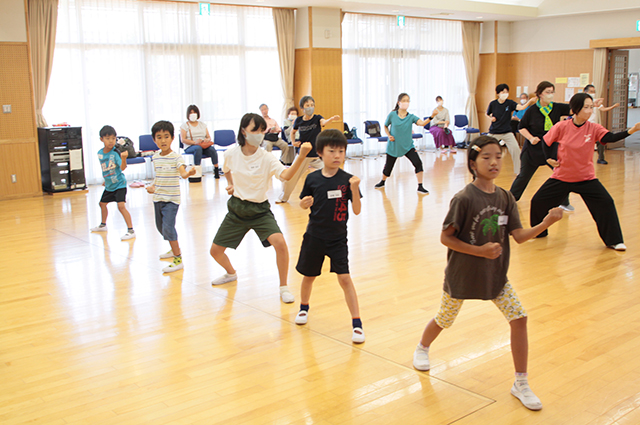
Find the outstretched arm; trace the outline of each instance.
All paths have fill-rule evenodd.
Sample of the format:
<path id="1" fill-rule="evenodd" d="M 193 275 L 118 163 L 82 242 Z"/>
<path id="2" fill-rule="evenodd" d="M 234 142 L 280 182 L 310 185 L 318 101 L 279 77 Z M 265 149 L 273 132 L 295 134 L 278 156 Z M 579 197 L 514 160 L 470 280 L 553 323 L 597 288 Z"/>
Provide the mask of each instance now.
<path id="1" fill-rule="evenodd" d="M 526 229 L 521 228 L 513 230 L 511 234 L 516 242 L 520 244 L 525 242 L 535 237 L 549 227 L 554 223 L 558 221 L 562 218 L 563 212 L 560 207 L 556 207 L 551 209 L 547 215 L 540 224 L 530 228 Z"/>
<path id="2" fill-rule="evenodd" d="M 349 181 L 350 185 L 352 201 L 352 207 L 354 214 L 358 215 L 361 211 L 361 201 L 359 188 L 360 180 L 357 176 L 352 176 Z"/>
<path id="3" fill-rule="evenodd" d="M 180 166 L 178 170 L 180 175 L 183 179 L 185 179 L 195 174 L 196 172 L 195 166 L 190 167 L 189 171 L 186 170 L 186 164 L 185 166 L 184 164 Z"/>
<path id="4" fill-rule="evenodd" d="M 537 99 L 538 98 L 534 97 L 530 99 L 529 100 L 525 105 L 519 104 L 515 107 L 517 111 L 523 110 L 536 103 Z"/>
<path id="5" fill-rule="evenodd" d="M 313 146 L 308 142 L 303 142 L 300 148 L 300 152 L 291 166 L 283 171 L 279 176 L 280 180 L 287 181 L 291 179 L 296 173 L 299 169 L 302 163 Z"/>
<path id="6" fill-rule="evenodd" d="M 613 105 L 608 107 L 603 106 L 600 108 L 600 112 L 607 112 L 621 105 L 618 103 L 617 103 Z"/>
<path id="7" fill-rule="evenodd" d="M 320 123 L 323 128 L 327 124 L 333 121 L 339 120 L 340 118 L 340 116 L 339 115 L 335 115 L 327 119 L 322 119 L 321 118 Z"/>

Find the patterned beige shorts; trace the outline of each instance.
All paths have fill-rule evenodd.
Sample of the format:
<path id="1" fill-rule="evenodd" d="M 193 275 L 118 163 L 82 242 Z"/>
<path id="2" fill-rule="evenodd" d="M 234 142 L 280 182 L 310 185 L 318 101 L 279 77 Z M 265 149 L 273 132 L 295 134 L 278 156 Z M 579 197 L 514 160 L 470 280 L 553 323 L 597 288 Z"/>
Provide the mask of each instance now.
<path id="1" fill-rule="evenodd" d="M 527 317 L 527 315 L 510 283 L 508 281 L 496 299 L 491 300 L 500 310 L 509 322 L 516 319 Z M 436 324 L 442 328 L 447 328 L 452 325 L 460 310 L 464 301 L 463 299 L 458 299 L 450 297 L 450 295 L 443 291 L 441 306 L 439 311 L 435 318 Z"/>

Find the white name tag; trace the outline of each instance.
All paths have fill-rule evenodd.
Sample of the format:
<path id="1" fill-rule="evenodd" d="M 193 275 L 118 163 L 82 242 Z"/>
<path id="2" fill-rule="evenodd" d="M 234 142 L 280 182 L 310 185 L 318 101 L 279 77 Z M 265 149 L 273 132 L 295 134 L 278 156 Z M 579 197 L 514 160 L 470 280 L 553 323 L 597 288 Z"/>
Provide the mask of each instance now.
<path id="1" fill-rule="evenodd" d="M 506 215 L 500 215 L 498 221 L 498 225 L 507 225 L 508 223 L 508 216 Z"/>
<path id="2" fill-rule="evenodd" d="M 173 167 L 169 165 L 164 165 L 166 166 L 162 166 L 162 170 L 167 171 L 171 171 Z"/>
<path id="3" fill-rule="evenodd" d="M 342 196 L 342 191 L 340 190 L 331 190 L 327 192 L 327 197 L 328 199 L 332 199 L 341 198 Z"/>

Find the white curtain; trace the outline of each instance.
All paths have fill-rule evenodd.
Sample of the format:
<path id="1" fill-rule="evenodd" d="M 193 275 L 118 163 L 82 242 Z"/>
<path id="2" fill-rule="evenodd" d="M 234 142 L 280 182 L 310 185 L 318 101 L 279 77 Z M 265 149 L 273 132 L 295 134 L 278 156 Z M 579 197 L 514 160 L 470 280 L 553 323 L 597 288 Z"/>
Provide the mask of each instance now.
<path id="1" fill-rule="evenodd" d="M 460 22 L 413 18 L 406 18 L 404 28 L 398 27 L 396 17 L 346 13 L 342 22 L 343 70 L 343 101 L 344 119 L 350 126 L 358 129 L 359 136 L 364 139 L 364 120 L 378 120 L 382 126 L 389 112 L 394 108 L 399 94 L 406 91 L 412 100 L 409 112 L 422 117 L 430 116 L 436 105 L 435 96 L 442 96 L 453 120 L 454 114 L 464 114 L 468 90 L 462 51 L 462 34 Z M 367 143 L 365 147 L 365 154 L 377 153 L 380 148 L 378 143 Z"/>
<path id="2" fill-rule="evenodd" d="M 594 48 L 593 71 L 593 83 L 596 89 L 596 98 L 600 98 L 604 97 L 606 91 L 605 86 L 607 82 L 606 74 L 608 61 L 608 48 Z M 596 110 L 596 122 L 603 124 L 603 120 L 599 110 Z M 604 105 L 609 106 L 607 101 L 605 99 Z"/>
<path id="3" fill-rule="evenodd" d="M 481 26 L 480 22 L 462 22 L 463 51 L 463 56 L 465 64 L 466 77 L 468 82 L 469 92 L 465 110 L 469 120 L 469 126 L 475 128 L 479 128 L 479 123 L 475 96 L 480 63 L 479 58 Z"/>
<path id="4" fill-rule="evenodd" d="M 28 11 L 31 51 L 32 66 L 33 72 L 36 119 L 38 127 L 47 127 L 47 122 L 43 115 L 42 109 L 45 102 L 51 75 L 53 62 L 57 21 L 58 5 L 58 0 L 29 0 L 28 5 Z"/>
<path id="5" fill-rule="evenodd" d="M 280 63 L 281 83 L 285 102 L 283 106 L 282 116 L 286 116 L 286 110 L 295 105 L 294 96 L 295 47 L 295 13 L 293 9 L 273 9 L 273 17 L 275 26 Z"/>
<path id="6" fill-rule="evenodd" d="M 96 153 L 102 146 L 98 136 L 100 128 L 107 124 L 114 126 L 118 134 L 130 137 L 137 146 L 139 134 L 149 134 L 152 124 L 159 120 L 170 120 L 176 128 L 176 140 L 172 148 L 178 150 L 178 127 L 186 121 L 186 107 L 193 103 L 199 107 L 202 121 L 207 124 L 210 132 L 220 129 L 237 130 L 241 116 L 248 111 L 258 112 L 259 104 L 267 103 L 273 111 L 280 111 L 284 102 L 280 81 L 280 70 L 274 24 L 271 9 L 212 5 L 210 16 L 200 16 L 198 3 L 122 0 L 59 0 L 58 27 L 55 56 L 49 92 L 44 109 L 50 123 L 67 122 L 72 125 L 83 127 L 86 175 L 89 183 L 99 183 L 102 179 Z M 143 176 L 145 167 L 130 167 L 129 173 L 137 171 Z"/>

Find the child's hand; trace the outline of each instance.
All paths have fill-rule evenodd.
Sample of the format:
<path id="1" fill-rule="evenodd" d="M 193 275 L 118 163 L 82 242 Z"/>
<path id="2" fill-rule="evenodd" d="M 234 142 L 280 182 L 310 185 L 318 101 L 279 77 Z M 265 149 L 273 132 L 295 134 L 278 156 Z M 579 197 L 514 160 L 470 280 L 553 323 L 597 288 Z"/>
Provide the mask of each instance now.
<path id="1" fill-rule="evenodd" d="M 543 222 L 545 222 L 549 226 L 553 224 L 562 219 L 563 215 L 563 211 L 561 207 L 556 207 L 551 209 L 547 215 L 543 220 Z"/>
<path id="2" fill-rule="evenodd" d="M 490 116 L 491 122 L 496 122 L 497 118 L 496 120 L 496 117 L 493 116 L 493 114 L 488 115 Z"/>
<path id="3" fill-rule="evenodd" d="M 123 160 L 126 160 L 128 157 L 128 151 L 124 150 L 126 151 L 123 151 L 120 155 Z"/>
<path id="4" fill-rule="evenodd" d="M 300 147 L 301 143 L 302 142 L 295 140 L 297 141 L 293 141 L 292 143 L 292 147 L 293 146 L 297 148 Z"/>
<path id="5" fill-rule="evenodd" d="M 547 163 L 553 167 L 555 168 L 559 167 L 560 163 L 557 160 L 550 158 L 548 160 L 547 158 Z"/>
<path id="6" fill-rule="evenodd" d="M 226 187 L 226 192 L 227 190 L 228 195 L 233 195 L 234 191 L 234 186 L 232 185 L 230 185 Z"/>
<path id="7" fill-rule="evenodd" d="M 490 259 L 495 259 L 499 257 L 502 253 L 502 246 L 498 243 L 492 242 L 488 242 L 480 247 L 481 249 L 481 256 Z"/>
<path id="8" fill-rule="evenodd" d="M 389 135 L 391 136 L 389 136 L 389 141 L 394 142 L 395 140 L 394 136 Z"/>
<path id="9" fill-rule="evenodd" d="M 196 173 L 196 169 L 195 166 L 192 166 L 188 172 L 187 171 L 187 176 L 191 176 L 195 174 Z"/>
<path id="10" fill-rule="evenodd" d="M 151 184 L 153 185 L 150 185 L 146 186 L 146 189 L 149 194 L 153 194 L 155 191 L 155 185 Z"/>
<path id="11" fill-rule="evenodd" d="M 314 199 L 313 198 L 312 196 L 305 196 L 300 202 L 300 204 L 301 208 L 306 209 L 310 208 L 313 204 Z"/>
<path id="12" fill-rule="evenodd" d="M 350 178 L 349 182 L 351 186 L 352 192 L 353 192 L 357 191 L 361 180 L 356 176 L 355 175 Z"/>
<path id="13" fill-rule="evenodd" d="M 304 156 L 305 156 L 311 151 L 312 147 L 311 143 L 307 142 L 305 142 L 301 144 L 300 150 L 300 154 Z"/>

